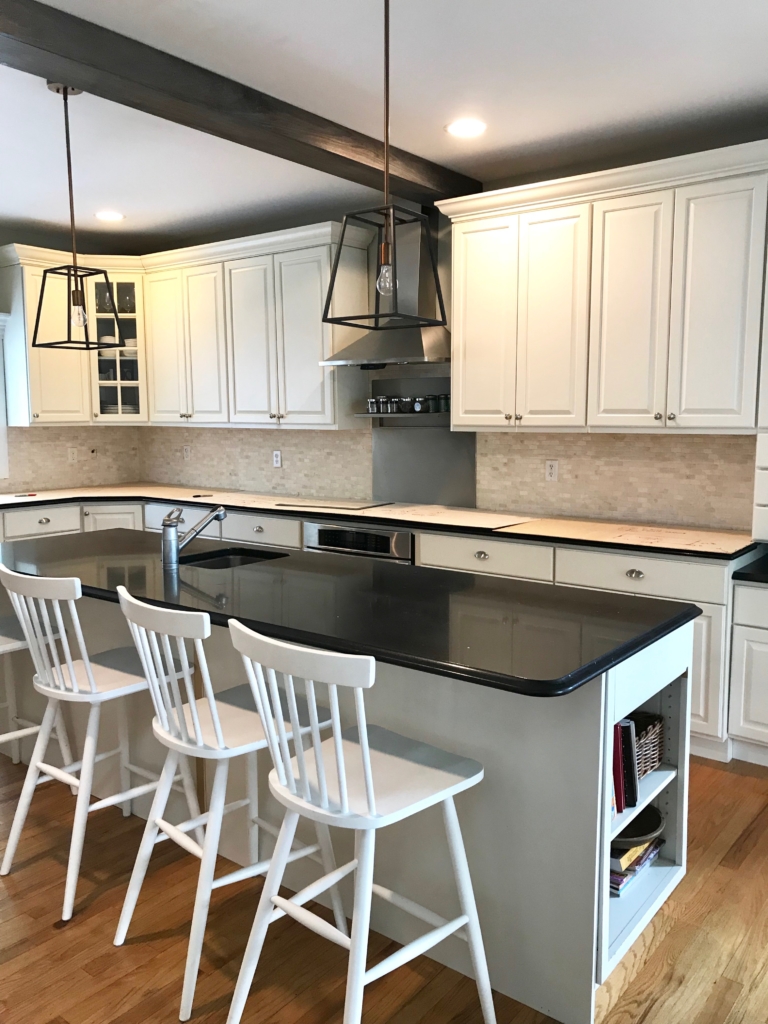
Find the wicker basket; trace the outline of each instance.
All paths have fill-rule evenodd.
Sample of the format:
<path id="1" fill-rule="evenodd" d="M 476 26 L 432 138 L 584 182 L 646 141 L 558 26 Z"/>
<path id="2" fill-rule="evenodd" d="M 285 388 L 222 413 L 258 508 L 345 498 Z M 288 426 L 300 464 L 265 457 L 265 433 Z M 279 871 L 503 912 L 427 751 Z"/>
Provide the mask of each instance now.
<path id="1" fill-rule="evenodd" d="M 658 716 L 641 712 L 636 712 L 631 716 L 635 723 L 636 737 L 636 752 L 638 775 L 639 780 L 662 765 L 664 751 L 664 719 Z"/>

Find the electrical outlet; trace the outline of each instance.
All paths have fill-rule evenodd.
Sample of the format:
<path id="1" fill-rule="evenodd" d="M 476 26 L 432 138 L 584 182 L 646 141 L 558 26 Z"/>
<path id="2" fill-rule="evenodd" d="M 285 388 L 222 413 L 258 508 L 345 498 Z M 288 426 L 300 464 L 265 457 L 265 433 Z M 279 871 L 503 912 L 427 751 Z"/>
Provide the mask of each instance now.
<path id="1" fill-rule="evenodd" d="M 282 455 L 280 450 L 274 450 L 273 453 L 273 468 L 282 468 Z"/>
<path id="2" fill-rule="evenodd" d="M 76 463 L 78 460 L 78 451 L 76 447 L 67 447 L 67 459 L 68 463 Z"/>
<path id="3" fill-rule="evenodd" d="M 90 450 L 90 455 L 91 459 L 96 459 L 98 455 L 98 451 L 95 447 Z"/>
<path id="4" fill-rule="evenodd" d="M 545 480 L 548 482 L 556 482 L 558 479 L 558 460 L 547 460 L 545 463 Z"/>
<path id="5" fill-rule="evenodd" d="M 191 460 L 192 450 L 190 445 L 184 445 L 182 449 L 183 455 L 183 459 L 186 461 Z"/>

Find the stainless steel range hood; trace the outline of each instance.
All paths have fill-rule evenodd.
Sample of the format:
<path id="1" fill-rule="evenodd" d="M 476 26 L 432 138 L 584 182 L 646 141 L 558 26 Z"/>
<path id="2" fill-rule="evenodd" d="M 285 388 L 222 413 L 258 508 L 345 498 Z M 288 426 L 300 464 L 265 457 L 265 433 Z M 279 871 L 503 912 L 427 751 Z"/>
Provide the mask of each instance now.
<path id="1" fill-rule="evenodd" d="M 320 365 L 335 366 L 379 366 L 389 364 L 426 363 L 445 363 L 450 361 L 450 332 L 443 326 L 401 328 L 371 331 L 350 344 L 329 359 L 321 361 Z"/>

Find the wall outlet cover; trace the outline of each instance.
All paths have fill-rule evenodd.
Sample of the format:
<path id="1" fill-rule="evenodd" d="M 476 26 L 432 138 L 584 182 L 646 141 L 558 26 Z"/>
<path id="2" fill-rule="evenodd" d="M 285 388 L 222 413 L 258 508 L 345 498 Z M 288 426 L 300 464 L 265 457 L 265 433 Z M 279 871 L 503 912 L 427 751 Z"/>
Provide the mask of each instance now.
<path id="1" fill-rule="evenodd" d="M 76 447 L 67 447 L 67 459 L 68 463 L 76 463 L 78 460 L 78 451 Z"/>
<path id="2" fill-rule="evenodd" d="M 182 449 L 183 455 L 183 459 L 186 461 L 191 460 L 192 450 L 190 445 L 184 445 Z"/>
<path id="3" fill-rule="evenodd" d="M 556 482 L 558 479 L 558 460 L 547 460 L 545 463 L 545 480 L 548 482 Z"/>
<path id="4" fill-rule="evenodd" d="M 282 454 L 280 450 L 274 450 L 273 453 L 273 468 L 282 468 Z"/>

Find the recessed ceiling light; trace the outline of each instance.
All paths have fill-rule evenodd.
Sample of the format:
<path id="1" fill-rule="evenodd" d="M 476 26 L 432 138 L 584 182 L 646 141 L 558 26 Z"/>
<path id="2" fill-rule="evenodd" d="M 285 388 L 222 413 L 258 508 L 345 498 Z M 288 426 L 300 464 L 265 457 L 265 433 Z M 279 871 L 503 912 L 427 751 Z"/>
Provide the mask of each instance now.
<path id="1" fill-rule="evenodd" d="M 124 220 L 124 215 L 118 211 L 108 210 L 104 210 L 96 213 L 96 218 L 101 221 L 110 222 L 118 222 Z"/>
<path id="2" fill-rule="evenodd" d="M 478 118 L 460 118 L 446 126 L 445 129 L 451 135 L 461 138 L 474 138 L 483 134 L 488 126 Z"/>

